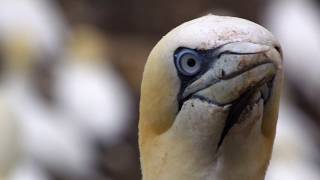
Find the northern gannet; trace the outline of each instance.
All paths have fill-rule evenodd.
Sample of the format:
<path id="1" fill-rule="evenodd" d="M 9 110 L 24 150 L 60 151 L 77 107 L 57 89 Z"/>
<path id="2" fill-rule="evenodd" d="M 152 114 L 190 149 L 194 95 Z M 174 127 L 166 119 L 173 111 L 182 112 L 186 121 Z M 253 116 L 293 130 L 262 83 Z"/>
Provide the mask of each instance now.
<path id="1" fill-rule="evenodd" d="M 161 180 L 165 179 L 176 180 L 263 180 L 270 159 L 276 128 L 282 78 L 282 64 L 281 47 L 272 34 L 264 28 L 252 22 L 239 18 L 208 15 L 185 23 L 171 31 L 160 40 L 150 53 L 144 71 L 141 90 L 139 132 L 139 141 L 143 180 Z"/>

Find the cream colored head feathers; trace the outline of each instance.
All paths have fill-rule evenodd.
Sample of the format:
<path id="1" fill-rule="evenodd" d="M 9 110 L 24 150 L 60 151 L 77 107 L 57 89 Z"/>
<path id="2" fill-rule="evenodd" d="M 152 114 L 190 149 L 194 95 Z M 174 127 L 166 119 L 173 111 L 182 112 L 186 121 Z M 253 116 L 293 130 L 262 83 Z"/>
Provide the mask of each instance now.
<path id="1" fill-rule="evenodd" d="M 161 39 L 152 51 L 146 64 L 142 83 L 140 109 L 139 138 L 143 179 L 148 180 L 243 180 L 256 180 L 263 179 L 271 154 L 275 133 L 282 76 L 282 59 L 279 45 L 270 32 L 255 23 L 239 18 L 209 15 L 185 23 L 174 29 Z"/>

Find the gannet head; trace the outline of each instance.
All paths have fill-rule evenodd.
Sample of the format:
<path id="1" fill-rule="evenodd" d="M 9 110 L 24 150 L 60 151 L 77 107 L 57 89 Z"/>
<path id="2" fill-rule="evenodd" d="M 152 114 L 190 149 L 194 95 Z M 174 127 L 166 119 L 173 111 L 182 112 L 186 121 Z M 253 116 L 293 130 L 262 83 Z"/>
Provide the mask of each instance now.
<path id="1" fill-rule="evenodd" d="M 164 179 L 180 180 L 213 179 L 263 179 L 270 157 L 275 133 L 282 76 L 282 59 L 280 45 L 270 32 L 255 23 L 239 18 L 209 15 L 185 23 L 172 30 L 159 41 L 150 54 L 144 70 L 141 92 L 139 132 L 139 141 L 143 176 L 145 180 Z"/>

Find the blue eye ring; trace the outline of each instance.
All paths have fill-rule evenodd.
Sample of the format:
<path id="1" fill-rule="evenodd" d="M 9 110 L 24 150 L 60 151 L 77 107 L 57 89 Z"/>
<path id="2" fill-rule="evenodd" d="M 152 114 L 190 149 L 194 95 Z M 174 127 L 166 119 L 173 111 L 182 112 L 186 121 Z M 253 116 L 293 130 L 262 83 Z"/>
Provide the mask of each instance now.
<path id="1" fill-rule="evenodd" d="M 202 58 L 196 51 L 189 49 L 182 49 L 182 50 L 178 52 L 175 56 L 176 62 L 176 66 L 179 72 L 184 75 L 187 76 L 193 76 L 200 72 L 202 65 Z"/>

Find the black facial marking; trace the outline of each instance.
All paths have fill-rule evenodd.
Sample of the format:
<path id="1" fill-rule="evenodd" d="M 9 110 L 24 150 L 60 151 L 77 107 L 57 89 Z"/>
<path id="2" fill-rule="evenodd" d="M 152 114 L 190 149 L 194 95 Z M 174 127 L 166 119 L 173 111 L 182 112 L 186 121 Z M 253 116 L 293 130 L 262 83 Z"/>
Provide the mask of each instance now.
<path id="1" fill-rule="evenodd" d="M 187 87 L 192 83 L 202 76 L 203 74 L 207 72 L 214 63 L 217 58 L 217 57 L 214 53 L 214 49 L 210 50 L 198 50 L 187 48 L 185 48 L 181 47 L 176 50 L 174 54 L 174 61 L 178 74 L 179 79 L 180 77 L 181 84 L 179 93 L 177 97 L 178 99 L 179 106 L 179 110 L 180 110 L 183 104 L 183 102 L 182 95 L 186 87 Z M 186 75 L 181 68 L 179 62 L 182 59 L 178 59 L 182 57 L 183 53 L 191 53 L 195 55 L 195 58 L 192 58 L 188 59 L 187 63 L 190 67 L 194 67 L 198 61 L 201 63 L 199 71 L 197 73 L 190 75 Z"/>
<path id="2" fill-rule="evenodd" d="M 227 134 L 232 127 L 237 123 L 240 116 L 240 115 L 248 103 L 250 99 L 250 97 L 254 92 L 254 90 L 249 90 L 249 91 L 245 93 L 237 100 L 232 104 L 229 114 L 227 118 L 226 123 L 224 127 L 223 131 L 220 137 L 220 138 L 217 149 L 218 148 L 219 148 L 223 142 L 224 139 Z"/>
<path id="3" fill-rule="evenodd" d="M 182 98 L 182 95 L 186 88 L 208 71 L 213 66 L 217 59 L 219 59 L 221 55 L 226 54 L 239 54 L 232 52 L 218 52 L 219 47 L 213 49 L 205 50 L 199 50 L 181 47 L 174 52 L 174 61 L 180 81 L 181 81 L 180 90 L 177 96 L 177 100 L 179 107 L 178 113 L 179 112 L 185 100 L 190 98 L 192 95 L 192 98 L 197 98 L 203 101 L 218 105 L 218 106 L 222 105 L 216 102 L 209 100 L 204 97 L 190 94 L 190 97 Z M 230 102 L 231 108 L 228 116 L 226 120 L 226 123 L 220 137 L 218 144 L 217 149 L 221 146 L 225 138 L 229 131 L 238 121 L 240 116 L 244 109 L 248 104 L 251 96 L 255 93 L 258 88 L 265 83 L 267 86 L 269 91 L 265 92 L 262 97 L 265 104 L 271 96 L 271 91 L 273 87 L 273 82 L 274 76 L 270 79 L 265 79 L 260 82 L 246 92 L 242 94 L 239 98 L 232 102 Z M 186 64 L 191 67 L 196 66 L 197 61 L 201 61 L 201 65 L 199 71 L 195 71 L 195 73 L 187 73 L 183 72 L 180 66 L 179 62 L 180 58 L 184 52 L 189 52 L 195 55 L 195 58 L 191 58 L 187 59 Z M 245 70 L 226 76 L 224 71 L 221 72 L 222 77 L 221 80 L 231 78 L 249 70 L 250 69 L 243 69 Z M 243 53 L 243 55 L 249 54 L 251 53 Z M 261 63 L 256 65 L 257 66 L 265 63 Z M 249 68 L 254 68 L 253 66 Z M 192 103 L 192 107 L 194 106 Z"/>
<path id="4" fill-rule="evenodd" d="M 263 80 L 259 83 L 240 96 L 241 97 L 231 103 L 232 105 L 228 116 L 222 133 L 218 144 L 217 149 L 221 146 L 225 138 L 229 131 L 239 120 L 240 115 L 248 104 L 250 100 L 250 97 L 255 93 L 257 89 L 263 85 L 265 83 L 267 84 L 268 88 L 268 96 L 266 97 L 262 97 L 264 101 L 264 103 L 265 105 L 268 101 L 271 95 L 271 91 L 273 87 L 274 81 L 274 77 L 272 77 L 271 80 Z"/>

